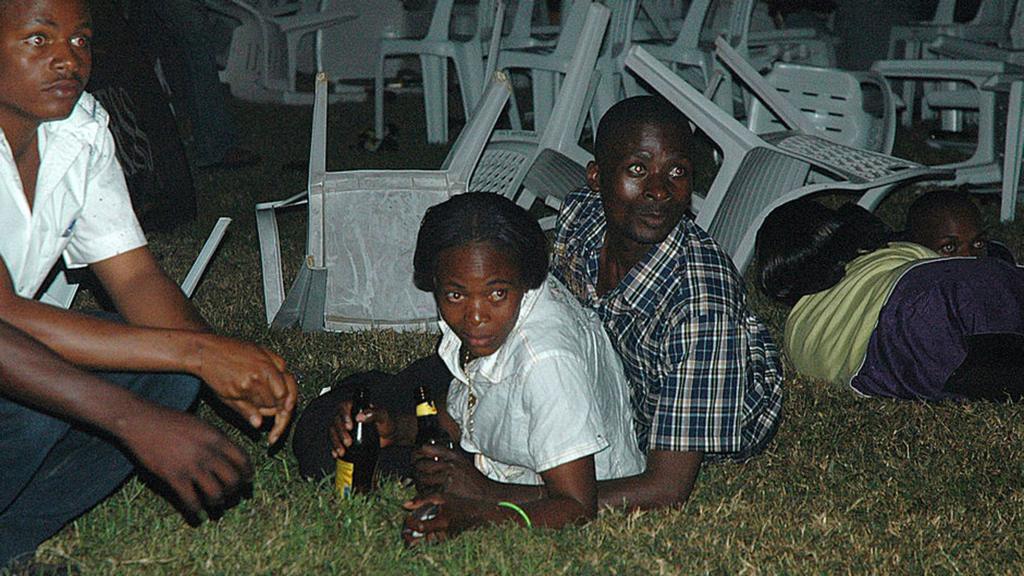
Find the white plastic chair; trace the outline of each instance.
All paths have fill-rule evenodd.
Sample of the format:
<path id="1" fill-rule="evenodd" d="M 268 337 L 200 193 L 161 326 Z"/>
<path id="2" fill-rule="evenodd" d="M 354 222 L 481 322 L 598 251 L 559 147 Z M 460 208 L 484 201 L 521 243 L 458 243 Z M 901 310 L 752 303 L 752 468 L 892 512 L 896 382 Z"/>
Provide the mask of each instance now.
<path id="1" fill-rule="evenodd" d="M 357 13 L 342 8 L 337 1 L 321 0 L 315 10 L 303 11 L 299 5 L 274 7 L 255 5 L 243 0 L 206 0 L 206 6 L 241 22 L 234 28 L 226 65 L 220 74 L 221 81 L 228 84 L 234 96 L 247 101 L 309 105 L 313 99 L 312 93 L 299 92 L 296 85 L 300 41 L 308 34 L 315 34 L 314 51 L 316 69 L 321 70 L 322 31 L 332 26 L 358 17 Z"/>
<path id="2" fill-rule="evenodd" d="M 497 68 L 506 70 L 512 74 L 524 71 L 529 73 L 531 80 L 533 123 L 538 130 L 548 122 L 559 85 L 559 78 L 565 74 L 583 29 L 591 0 L 574 0 L 568 14 L 563 14 L 564 19 L 556 43 L 552 46 L 536 46 L 524 48 L 502 48 L 498 55 Z M 521 128 L 517 117 L 513 119 L 513 128 Z"/>
<path id="3" fill-rule="evenodd" d="M 871 67 L 888 79 L 894 81 L 934 82 L 938 83 L 955 82 L 961 87 L 955 90 L 936 90 L 924 96 L 930 107 L 941 110 L 977 111 L 978 138 L 971 158 L 944 166 L 956 170 L 955 184 L 999 184 L 1002 199 L 1001 220 L 1013 220 L 1019 181 L 1012 173 L 1019 170 L 1021 106 L 1019 90 L 1015 88 L 1024 76 L 1024 69 L 1007 63 L 987 60 L 886 60 L 878 61 Z"/>
<path id="4" fill-rule="evenodd" d="M 878 73 L 854 73 L 832 68 L 824 68 L 782 63 L 776 63 L 764 77 L 768 84 L 798 110 L 799 114 L 810 122 L 809 132 L 841 144 L 887 154 L 891 153 L 895 139 L 896 121 L 895 99 L 887 82 Z M 747 118 L 747 126 L 758 135 L 786 129 L 786 125 L 758 97 L 751 100 Z M 758 72 L 734 50 L 720 41 L 717 48 L 719 57 L 745 82 Z M 862 86 L 868 83 L 877 87 L 881 95 L 880 111 L 875 115 L 866 108 Z"/>
<path id="5" fill-rule="evenodd" d="M 506 74 L 499 72 L 494 75 L 473 114 L 453 146 L 444 167 L 439 170 L 360 170 L 331 172 L 326 170 L 327 75 L 318 74 L 313 116 L 308 190 L 282 201 L 258 204 L 256 208 L 267 322 L 275 329 L 298 325 L 304 330 L 348 331 L 381 328 L 400 330 L 436 330 L 436 309 L 431 295 L 417 290 L 412 283 L 412 256 L 420 220 L 426 209 L 468 189 L 469 181 L 489 136 L 512 90 Z M 290 291 L 285 298 L 275 211 L 300 204 L 308 204 L 306 254 Z"/>
<path id="6" fill-rule="evenodd" d="M 939 170 L 894 157 L 840 145 L 815 135 L 798 131 L 784 131 L 758 136 L 710 101 L 652 55 L 634 45 L 626 59 L 626 66 L 683 112 L 693 124 L 711 139 L 720 150 L 722 159 L 715 178 L 706 194 L 695 194 L 693 207 L 698 225 L 707 230 L 731 257 L 739 270 L 745 269 L 752 257 L 757 227 L 771 208 L 801 196 L 835 190 L 862 193 L 860 204 L 872 209 L 893 186 L 921 179 L 942 179 L 951 175 L 949 171 Z M 802 122 L 790 104 L 789 110 L 775 110 L 794 123 Z"/>
<path id="7" fill-rule="evenodd" d="M 467 119 L 479 99 L 485 83 L 484 68 L 484 39 L 489 37 L 493 22 L 494 0 L 480 0 L 477 9 L 477 21 L 473 34 L 468 37 L 458 37 L 450 32 L 454 0 L 436 0 L 427 34 L 422 38 L 382 38 L 374 80 L 375 117 L 374 128 L 376 138 L 383 138 L 385 133 L 384 114 L 384 71 L 386 58 L 404 55 L 418 55 L 421 65 L 427 136 L 428 143 L 446 143 L 448 139 L 448 60 L 453 62 Z"/>
<path id="8" fill-rule="evenodd" d="M 471 180 L 470 190 L 498 193 L 509 197 L 528 210 L 539 197 L 549 208 L 557 210 L 567 194 L 585 184 L 585 168 L 592 156 L 578 145 L 584 120 L 592 95 L 597 74 L 595 66 L 609 18 L 609 8 L 593 2 L 587 9 L 584 24 L 549 119 L 545 126 L 537 131 L 505 130 L 495 131 Z M 554 217 L 541 218 L 542 228 L 553 229 Z"/>
<path id="9" fill-rule="evenodd" d="M 746 54 L 751 18 L 754 8 L 754 0 L 692 0 L 680 30 L 674 41 L 633 41 L 634 45 L 640 46 L 666 64 L 694 87 L 715 94 L 714 99 L 724 110 L 733 110 L 733 89 L 730 76 L 721 70 L 714 56 L 714 42 L 717 37 L 722 36 L 742 53 Z M 623 77 L 626 95 L 632 96 L 643 92 L 639 84 L 627 75 Z M 712 77 L 722 83 L 716 90 L 708 90 Z"/>
<path id="10" fill-rule="evenodd" d="M 890 31 L 888 59 L 914 60 L 936 58 L 928 47 L 940 36 L 949 36 L 968 39 L 974 42 L 1008 48 L 1024 48 L 1024 3 L 1020 0 L 981 0 L 977 11 L 971 21 L 966 23 L 954 22 L 953 17 L 956 0 L 940 0 L 933 21 L 916 23 L 908 26 L 896 26 Z M 908 127 L 913 121 L 916 104 L 916 83 L 908 81 L 903 83 L 899 92 L 905 106 L 901 122 Z M 963 116 L 955 112 L 945 112 L 943 116 L 943 128 L 950 130 L 962 130 Z M 927 83 L 923 85 L 923 95 L 935 90 L 953 90 L 957 86 Z M 921 118 L 928 118 L 933 115 L 926 99 L 921 104 Z"/>

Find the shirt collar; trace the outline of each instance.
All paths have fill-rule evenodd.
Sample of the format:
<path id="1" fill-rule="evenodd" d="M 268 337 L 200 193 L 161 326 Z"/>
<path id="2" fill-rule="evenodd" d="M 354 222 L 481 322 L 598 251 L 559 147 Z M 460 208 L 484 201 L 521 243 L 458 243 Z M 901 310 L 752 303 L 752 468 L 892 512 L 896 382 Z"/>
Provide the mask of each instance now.
<path id="1" fill-rule="evenodd" d="M 598 301 L 607 302 L 620 298 L 625 306 L 648 316 L 653 315 L 661 301 L 660 295 L 671 293 L 669 286 L 680 281 L 685 267 L 685 246 L 696 226 L 690 218 L 684 216 L 679 223 L 662 242 L 653 247 L 630 270 L 615 288 L 603 296 L 595 297 Z M 602 204 L 598 193 L 588 189 L 587 207 L 583 216 L 585 220 L 581 242 L 581 247 L 586 255 L 587 273 L 591 280 L 587 287 L 588 291 L 596 291 L 598 265 L 607 225 Z"/>
<path id="2" fill-rule="evenodd" d="M 99 104 L 95 97 L 84 91 L 68 117 L 60 120 L 45 122 L 41 125 L 41 129 L 45 131 L 48 137 L 54 134 L 60 133 L 62 137 L 71 136 L 77 138 L 84 144 L 90 144 L 95 141 L 96 135 L 99 130 L 107 125 L 109 118 L 108 114 Z"/>

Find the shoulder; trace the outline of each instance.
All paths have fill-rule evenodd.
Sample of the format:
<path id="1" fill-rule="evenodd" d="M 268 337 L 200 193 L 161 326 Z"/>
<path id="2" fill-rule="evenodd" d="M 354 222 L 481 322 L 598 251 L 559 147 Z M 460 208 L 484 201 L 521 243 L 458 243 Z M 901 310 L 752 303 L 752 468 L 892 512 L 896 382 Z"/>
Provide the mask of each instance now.
<path id="1" fill-rule="evenodd" d="M 583 228 L 603 215 L 599 194 L 585 186 L 570 193 L 563 202 L 559 212 L 556 234 L 561 237 L 565 234 L 567 230 Z"/>
<path id="2" fill-rule="evenodd" d="M 746 315 L 747 310 L 745 282 L 736 269 L 731 259 L 710 235 L 689 219 L 684 219 L 673 240 L 676 248 L 674 262 L 676 276 L 681 279 L 673 298 L 676 305 L 688 307 L 690 314 L 700 315 L 711 314 Z"/>
<path id="3" fill-rule="evenodd" d="M 542 287 L 533 292 L 534 298 L 529 309 L 522 317 L 511 338 L 515 341 L 511 361 L 522 371 L 539 364 L 546 364 L 552 362 L 573 362 L 583 357 L 589 340 L 602 326 L 594 313 L 583 308 L 557 279 L 549 275 Z"/>

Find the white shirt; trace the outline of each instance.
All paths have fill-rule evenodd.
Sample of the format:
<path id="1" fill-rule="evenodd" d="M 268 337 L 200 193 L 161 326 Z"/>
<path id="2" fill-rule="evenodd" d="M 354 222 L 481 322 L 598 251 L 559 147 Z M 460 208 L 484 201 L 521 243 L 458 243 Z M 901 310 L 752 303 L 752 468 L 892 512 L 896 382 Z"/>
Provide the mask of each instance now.
<path id="1" fill-rule="evenodd" d="M 108 128 L 109 115 L 90 94 L 84 93 L 67 119 L 42 123 L 38 129 L 40 163 L 33 207 L 29 208 L 10 145 L 0 129 L 0 255 L 7 266 L 17 295 L 33 298 L 62 253 L 69 268 L 81 267 L 145 245 L 146 241 L 132 208 L 124 176 L 116 157 L 113 137 Z"/>
<path id="2" fill-rule="evenodd" d="M 443 334 L 438 353 L 454 376 L 448 395 L 448 411 L 461 428 L 461 448 L 475 454 L 476 468 L 495 481 L 519 484 L 543 484 L 539 473 L 589 455 L 594 455 L 597 480 L 632 476 L 644 471 L 645 461 L 636 444 L 628 400 L 627 384 L 622 365 L 596 315 L 582 307 L 557 280 L 550 276 L 540 288 L 525 293 L 515 326 L 502 346 L 493 354 L 470 361 L 465 374 L 458 362 L 460 341 L 443 319 L 440 323 Z M 473 412 L 467 408 L 470 390 L 478 398 Z"/>

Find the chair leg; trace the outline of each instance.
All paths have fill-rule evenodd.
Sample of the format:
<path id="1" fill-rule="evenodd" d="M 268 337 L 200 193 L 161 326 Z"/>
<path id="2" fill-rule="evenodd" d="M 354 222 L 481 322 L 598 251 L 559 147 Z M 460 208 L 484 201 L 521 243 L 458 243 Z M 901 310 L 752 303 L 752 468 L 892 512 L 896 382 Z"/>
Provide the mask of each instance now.
<path id="1" fill-rule="evenodd" d="M 382 50 L 378 58 L 377 67 L 375 72 L 374 87 L 374 138 L 379 139 L 383 139 L 385 130 L 384 125 L 383 108 L 384 102 L 384 68 L 386 55 Z"/>
<path id="2" fill-rule="evenodd" d="M 483 65 L 483 57 L 479 50 L 475 51 L 467 49 L 456 49 L 453 59 L 460 90 L 466 120 L 469 121 L 482 95 L 485 83 Z"/>
<path id="3" fill-rule="evenodd" d="M 1019 80 L 1012 83 L 1010 92 L 1003 163 L 1003 182 L 1001 198 L 1000 221 L 1005 222 L 1014 221 L 1022 166 L 1022 157 L 1024 145 L 1024 81 Z"/>
<path id="4" fill-rule="evenodd" d="M 448 104 L 447 81 L 447 59 L 440 56 L 421 54 L 420 58 L 422 70 L 424 101 L 426 120 L 427 142 L 445 144 L 448 139 Z"/>
<path id="5" fill-rule="evenodd" d="M 546 125 L 555 101 L 557 73 L 544 70 L 535 70 L 531 73 L 533 86 L 532 88 L 533 98 L 533 122 L 534 130 L 539 132 L 543 130 Z"/>

